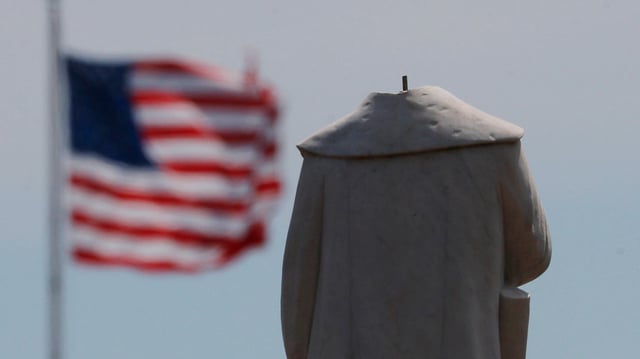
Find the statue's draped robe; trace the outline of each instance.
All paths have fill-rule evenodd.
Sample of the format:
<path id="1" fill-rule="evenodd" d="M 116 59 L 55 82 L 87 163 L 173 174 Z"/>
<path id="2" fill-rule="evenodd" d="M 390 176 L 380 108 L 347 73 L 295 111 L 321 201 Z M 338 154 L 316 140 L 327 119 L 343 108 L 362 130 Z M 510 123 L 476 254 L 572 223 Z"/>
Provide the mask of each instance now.
<path id="1" fill-rule="evenodd" d="M 539 276 L 548 266 L 551 254 L 545 218 L 521 149 L 522 129 L 471 107 L 439 87 L 423 87 L 399 94 L 371 94 L 355 112 L 304 141 L 299 147 L 304 157 L 285 253 L 282 288 L 282 323 L 287 359 L 500 359 L 500 348 L 498 326 L 499 291 L 506 285 L 518 286 Z"/>

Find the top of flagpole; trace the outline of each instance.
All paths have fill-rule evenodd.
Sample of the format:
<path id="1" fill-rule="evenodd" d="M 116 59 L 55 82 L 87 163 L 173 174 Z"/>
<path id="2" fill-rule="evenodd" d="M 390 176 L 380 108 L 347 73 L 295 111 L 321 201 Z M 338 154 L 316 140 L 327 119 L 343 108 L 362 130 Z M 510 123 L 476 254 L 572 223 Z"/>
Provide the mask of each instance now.
<path id="1" fill-rule="evenodd" d="M 251 88 L 256 86 L 258 82 L 259 73 L 258 66 L 258 57 L 257 52 L 254 48 L 250 48 L 245 51 L 245 57 L 244 80 L 245 86 Z"/>

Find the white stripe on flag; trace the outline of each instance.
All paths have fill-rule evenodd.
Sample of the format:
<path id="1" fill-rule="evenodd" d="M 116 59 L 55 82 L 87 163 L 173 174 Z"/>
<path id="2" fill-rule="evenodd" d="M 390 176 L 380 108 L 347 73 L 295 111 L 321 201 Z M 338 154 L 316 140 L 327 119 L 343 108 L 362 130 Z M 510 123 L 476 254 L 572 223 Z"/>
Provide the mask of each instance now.
<path id="1" fill-rule="evenodd" d="M 141 127 L 148 126 L 185 126 L 192 125 L 196 127 L 203 127 L 213 129 L 220 131 L 252 131 L 250 130 L 259 131 L 266 129 L 268 121 L 261 110 L 257 109 L 245 109 L 232 111 L 219 109 L 215 110 L 203 110 L 195 105 L 177 104 L 150 105 L 146 104 L 136 104 L 134 110 L 136 123 Z"/>
<path id="2" fill-rule="evenodd" d="M 272 160 L 265 160 L 257 163 L 254 170 L 258 182 L 260 178 L 279 178 L 279 166 Z"/>
<path id="3" fill-rule="evenodd" d="M 78 174 L 84 177 L 106 183 L 116 188 L 130 189 L 148 193 L 167 193 L 194 198 L 209 199 L 245 200 L 253 196 L 253 186 L 248 180 L 229 180 L 222 176 L 212 175 L 198 175 L 194 174 L 184 175 L 162 172 L 157 169 L 141 169 L 123 166 L 89 155 L 72 155 L 68 162 L 69 172 Z"/>
<path id="4" fill-rule="evenodd" d="M 277 205 L 279 194 L 266 194 L 264 195 L 260 195 L 258 200 L 251 209 L 252 216 L 256 218 L 265 218 L 265 216 L 274 211 Z"/>
<path id="5" fill-rule="evenodd" d="M 243 236 L 251 222 L 249 216 L 232 216 L 212 213 L 204 210 L 172 207 L 146 203 L 118 201 L 77 188 L 72 188 L 67 199 L 69 204 L 73 210 L 79 210 L 95 220 L 116 222 L 123 225 L 136 226 L 159 226 L 171 230 L 186 230 L 204 235 L 222 236 L 232 238 L 239 238 Z"/>
<path id="6" fill-rule="evenodd" d="M 214 260 L 219 256 L 219 251 L 216 247 L 205 248 L 198 246 L 194 246 L 177 243 L 172 240 L 159 237 L 153 239 L 141 240 L 137 237 L 133 237 L 125 235 L 117 235 L 98 232 L 85 227 L 74 228 L 71 239 L 77 249 L 86 250 L 96 253 L 102 256 L 115 257 L 125 257 L 134 259 L 137 261 L 165 261 L 177 263 L 186 266 L 201 266 L 212 265 Z"/>
<path id="7" fill-rule="evenodd" d="M 255 161 L 259 158 L 258 153 L 258 149 L 253 145 L 238 145 L 232 146 L 216 141 L 209 139 L 189 139 L 171 138 L 169 139 L 160 139 L 149 141 L 145 141 L 145 146 L 147 153 L 154 161 L 159 163 L 171 161 L 181 162 L 186 161 L 190 162 L 201 161 L 217 162 L 217 163 L 230 165 L 235 167 L 244 166 L 252 166 Z"/>
<path id="8" fill-rule="evenodd" d="M 246 95 L 247 91 L 241 82 L 235 81 L 231 83 L 214 82 L 208 79 L 193 76 L 185 74 L 175 74 L 159 72 L 152 72 L 134 71 L 130 83 L 134 90 L 150 90 L 157 91 L 161 90 L 172 91 L 191 94 L 200 94 L 204 93 L 209 94 L 213 93 L 220 94 L 225 94 Z"/>

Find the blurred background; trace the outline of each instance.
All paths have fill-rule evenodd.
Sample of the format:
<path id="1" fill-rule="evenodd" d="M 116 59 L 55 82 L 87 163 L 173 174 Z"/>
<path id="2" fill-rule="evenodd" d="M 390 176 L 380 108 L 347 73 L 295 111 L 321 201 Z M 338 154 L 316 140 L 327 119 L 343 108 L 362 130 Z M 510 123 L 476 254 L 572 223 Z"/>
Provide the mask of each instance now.
<path id="1" fill-rule="evenodd" d="M 311 2 L 287 0 L 226 2 L 202 0 L 168 1 L 134 0 L 91 1 L 63 0 L 63 33 L 65 50 L 107 58 L 176 55 L 241 70 L 247 48 L 258 51 L 261 75 L 277 88 L 283 105 L 281 163 L 286 187 L 277 213 L 269 227 L 270 240 L 263 249 L 251 251 L 226 269 L 195 275 L 147 275 L 127 269 L 96 269 L 65 262 L 65 349 L 68 359 L 147 358 L 284 358 L 278 313 L 281 261 L 301 159 L 294 144 L 354 109 L 370 91 L 395 92 L 401 90 L 401 75 L 409 75 L 409 86 L 438 85 L 481 109 L 525 128 L 524 146 L 548 216 L 553 242 L 553 256 L 550 269 L 526 288 L 532 296 L 528 357 L 573 359 L 634 356 L 640 334 L 640 210 L 640 162 L 637 149 L 640 126 L 640 47 L 635 39 L 640 31 L 640 3 L 631 0 L 499 1 L 335 1 Z M 44 358 L 47 352 L 46 311 L 47 97 L 46 0 L 0 1 L 0 274 L 0 358 Z"/>

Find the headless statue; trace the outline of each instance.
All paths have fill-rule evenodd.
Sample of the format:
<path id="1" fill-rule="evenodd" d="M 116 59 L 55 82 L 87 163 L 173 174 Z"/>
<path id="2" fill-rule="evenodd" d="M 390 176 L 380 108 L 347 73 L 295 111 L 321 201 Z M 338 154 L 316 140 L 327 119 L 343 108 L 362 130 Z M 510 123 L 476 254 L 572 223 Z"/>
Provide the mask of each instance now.
<path id="1" fill-rule="evenodd" d="M 521 128 L 478 110 L 438 87 L 423 87 L 395 94 L 371 93 L 354 112 L 308 138 L 298 146 L 304 158 L 285 250 L 282 286 L 282 324 L 287 359 L 521 359 L 525 356 L 529 295 L 516 288 L 542 274 L 550 264 L 551 251 L 546 220 L 525 160 L 520 142 L 523 132 Z"/>

